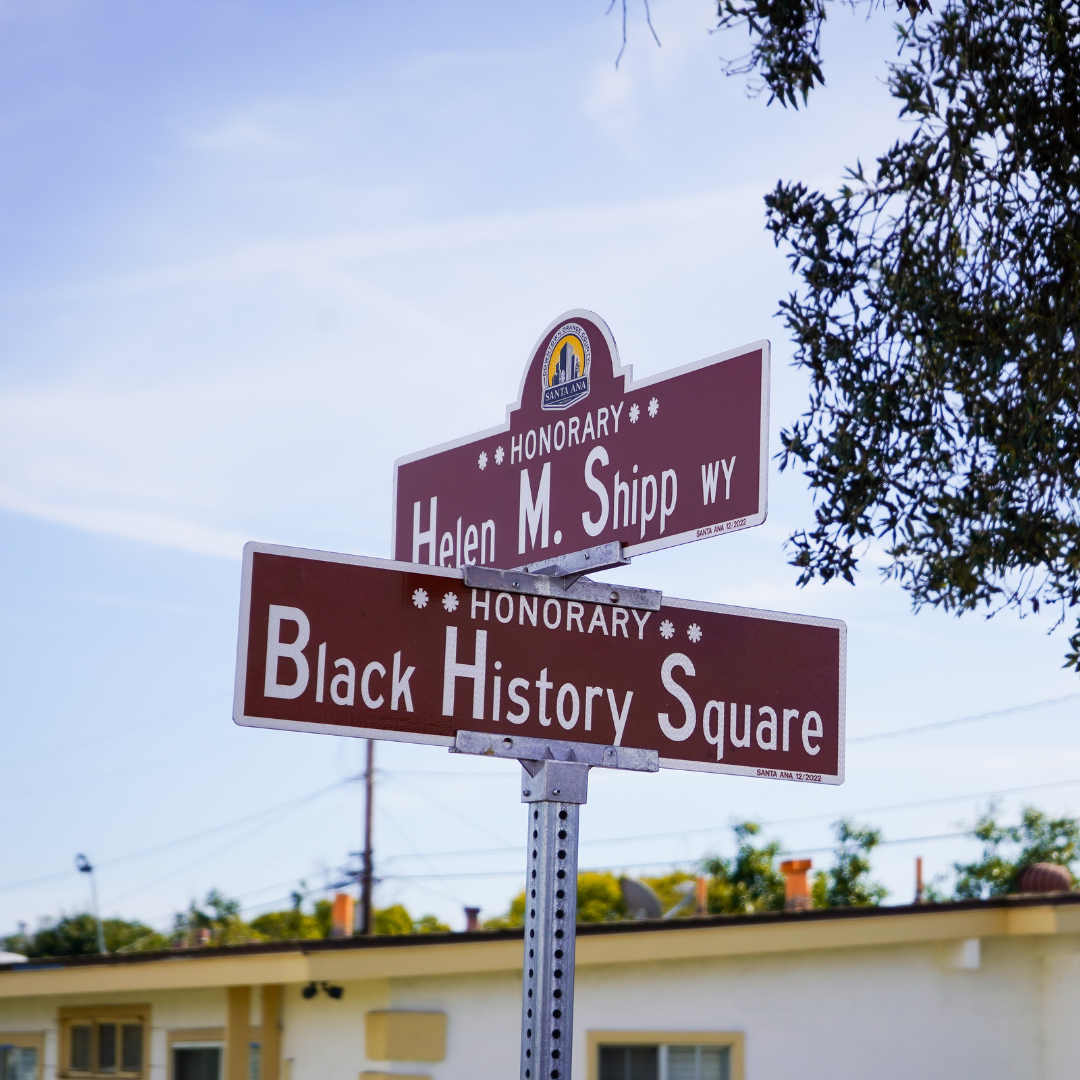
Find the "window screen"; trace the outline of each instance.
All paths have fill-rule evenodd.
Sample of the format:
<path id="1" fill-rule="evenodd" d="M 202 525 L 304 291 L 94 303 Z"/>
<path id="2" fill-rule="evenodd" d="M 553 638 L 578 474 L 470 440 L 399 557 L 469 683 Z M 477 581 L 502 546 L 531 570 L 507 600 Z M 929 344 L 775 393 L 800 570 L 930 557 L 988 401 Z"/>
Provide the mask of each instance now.
<path id="1" fill-rule="evenodd" d="M 730 1048 L 725 1046 L 667 1046 L 666 1050 L 667 1062 L 667 1080 L 730 1080 Z"/>
<path id="2" fill-rule="evenodd" d="M 92 1027 L 88 1024 L 72 1025 L 70 1032 L 70 1067 L 72 1071 L 91 1072 L 91 1057 Z"/>
<path id="3" fill-rule="evenodd" d="M 173 1051 L 173 1080 L 220 1080 L 221 1068 L 221 1047 L 175 1047 Z"/>
<path id="4" fill-rule="evenodd" d="M 121 1057 L 121 1069 L 125 1072 L 141 1072 L 142 1068 L 143 1044 L 143 1026 L 139 1024 L 122 1024 Z"/>
<path id="5" fill-rule="evenodd" d="M 599 1049 L 599 1080 L 731 1080 L 731 1048 L 725 1045 L 602 1045 Z"/>
<path id="6" fill-rule="evenodd" d="M 600 1080 L 659 1080 L 659 1048 L 655 1046 L 631 1045 L 633 1046 L 600 1046 Z"/>
<path id="7" fill-rule="evenodd" d="M 103 1023 L 98 1025 L 98 1072 L 115 1072 L 117 1065 L 117 1025 L 113 1023 Z"/>
<path id="8" fill-rule="evenodd" d="M 7 1046 L 0 1046 L 0 1080 L 37 1080 L 38 1052 L 35 1048 Z"/>

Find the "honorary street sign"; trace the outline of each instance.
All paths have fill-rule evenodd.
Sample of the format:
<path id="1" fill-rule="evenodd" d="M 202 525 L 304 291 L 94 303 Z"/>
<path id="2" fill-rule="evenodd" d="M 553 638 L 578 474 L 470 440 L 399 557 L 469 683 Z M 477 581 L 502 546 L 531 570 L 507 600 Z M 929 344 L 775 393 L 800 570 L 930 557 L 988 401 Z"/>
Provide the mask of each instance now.
<path id="1" fill-rule="evenodd" d="M 658 611 L 467 587 L 461 570 L 249 543 L 245 548 L 234 720 L 244 725 L 446 745 L 461 731 L 657 750 L 661 766 L 836 784 L 844 779 L 846 627 L 839 621 L 670 599 Z"/>
<path id="2" fill-rule="evenodd" d="M 399 561 L 457 568 L 472 564 L 504 569 L 541 565 L 544 560 L 614 541 L 623 543 L 626 557 L 761 524 L 767 511 L 769 344 L 765 340 L 636 382 L 619 361 L 615 343 L 605 322 L 592 312 L 577 310 L 562 315 L 548 327 L 531 353 L 516 403 L 502 426 L 400 459 L 396 464 L 393 554 Z"/>

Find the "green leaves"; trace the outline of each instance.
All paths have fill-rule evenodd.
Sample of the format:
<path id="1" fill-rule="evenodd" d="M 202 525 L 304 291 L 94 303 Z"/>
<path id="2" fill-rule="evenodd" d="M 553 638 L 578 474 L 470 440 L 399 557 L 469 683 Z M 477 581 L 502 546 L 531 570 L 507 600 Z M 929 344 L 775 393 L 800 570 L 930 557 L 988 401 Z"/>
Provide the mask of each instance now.
<path id="1" fill-rule="evenodd" d="M 957 878 L 955 894 L 957 899 L 981 898 L 1016 893 L 1018 877 L 1025 868 L 1035 863 L 1054 863 L 1070 869 L 1080 856 L 1080 821 L 1069 817 L 1054 818 L 1030 806 L 1024 808 L 1018 826 L 1003 826 L 997 821 L 995 805 L 990 805 L 980 817 L 971 834 L 983 843 L 983 853 L 979 860 L 967 864 L 955 863 Z"/>
<path id="2" fill-rule="evenodd" d="M 916 607 L 926 603 L 956 612 L 1057 604 L 1063 619 L 1080 596 L 1080 12 L 1055 0 L 972 0 L 949 3 L 938 16 L 902 30 L 902 60 L 891 66 L 889 84 L 900 111 L 916 120 L 911 135 L 881 156 L 871 179 L 857 166 L 835 198 L 794 183 L 780 183 L 764 200 L 775 243 L 786 245 L 798 288 L 779 306 L 796 346 L 796 362 L 812 376 L 808 412 L 782 433 L 781 467 L 801 467 L 816 496 L 815 526 L 791 536 L 792 563 L 801 570 L 799 582 L 853 577 L 859 554 L 872 539 L 883 543 L 887 560 L 882 572 L 908 590 Z M 804 3 L 802 23 L 787 11 L 775 26 L 772 5 L 727 6 L 723 26 L 740 13 L 758 37 L 750 60 L 783 102 L 813 83 L 792 78 L 795 45 L 815 58 L 823 8 Z M 1066 663 L 1080 671 L 1080 621 Z"/>

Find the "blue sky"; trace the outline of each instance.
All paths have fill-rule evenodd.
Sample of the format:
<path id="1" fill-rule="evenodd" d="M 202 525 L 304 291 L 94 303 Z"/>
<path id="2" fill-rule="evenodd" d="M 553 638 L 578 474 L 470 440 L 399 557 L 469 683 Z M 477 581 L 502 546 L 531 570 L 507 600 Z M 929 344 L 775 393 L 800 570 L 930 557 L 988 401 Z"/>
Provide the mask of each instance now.
<path id="1" fill-rule="evenodd" d="M 772 436 L 803 409 L 806 392 L 776 307 L 792 280 L 764 228 L 762 195 L 782 177 L 832 189 L 857 157 L 871 162 L 901 131 L 881 78 L 895 47 L 889 14 L 867 21 L 837 8 L 825 34 L 828 87 L 797 113 L 749 96 L 718 60 L 744 51 L 741 37 L 710 34 L 712 3 L 656 0 L 657 49 L 631 0 L 628 49 L 618 71 L 619 25 L 603 4 L 171 2 L 0 4 L 0 672 L 4 777 L 0 792 L 0 932 L 85 905 L 86 883 L 71 866 L 78 850 L 97 862 L 103 910 L 159 923 L 213 886 L 242 897 L 250 913 L 283 900 L 298 881 L 324 886 L 360 840 L 360 744 L 348 739 L 236 729 L 229 717 L 241 546 L 247 538 L 388 556 L 392 462 L 397 456 L 500 422 L 536 335 L 563 309 L 586 306 L 604 316 L 639 377 L 766 336 L 773 341 Z M 1002 796 L 1008 813 L 1026 799 L 1057 812 L 1078 810 L 1080 766 L 1076 701 L 922 734 L 858 742 L 871 734 L 1060 698 L 1080 690 L 1060 665 L 1065 640 L 1046 620 L 912 615 L 903 593 L 878 581 L 871 558 L 857 585 L 797 590 L 782 540 L 812 514 L 801 477 L 772 468 L 770 521 L 754 531 L 641 558 L 619 577 L 676 595 L 843 618 L 850 624 L 848 783 L 831 791 L 731 777 L 595 775 L 583 823 L 582 865 L 653 870 L 731 846 L 730 822 L 757 816 L 794 851 L 827 848 L 837 815 L 855 810 L 895 841 L 960 832 L 991 791 L 1078 781 Z M 465 902 L 499 912 L 515 889 L 523 818 L 511 766 L 458 760 L 431 748 L 382 745 L 377 832 L 381 904 L 399 900 L 460 925 Z M 931 876 L 974 849 L 958 838 L 884 846 L 874 864 L 898 901 L 910 897 L 914 855 L 923 854 Z"/>

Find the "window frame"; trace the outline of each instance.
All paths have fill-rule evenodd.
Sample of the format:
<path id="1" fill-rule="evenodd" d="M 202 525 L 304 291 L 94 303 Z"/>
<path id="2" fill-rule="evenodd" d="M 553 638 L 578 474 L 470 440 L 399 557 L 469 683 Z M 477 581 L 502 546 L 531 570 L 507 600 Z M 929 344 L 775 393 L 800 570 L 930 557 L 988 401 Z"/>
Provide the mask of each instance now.
<path id="1" fill-rule="evenodd" d="M 45 1042 L 45 1032 L 14 1032 L 0 1031 L 0 1044 L 23 1049 L 35 1049 L 37 1053 L 37 1066 L 36 1070 L 37 1080 L 43 1080 L 44 1070 Z"/>
<path id="2" fill-rule="evenodd" d="M 666 1030 L 660 1031 L 588 1030 L 586 1034 L 587 1080 L 599 1080 L 600 1045 L 701 1046 L 728 1046 L 731 1053 L 731 1080 L 745 1080 L 745 1036 L 742 1032 Z"/>
<path id="3" fill-rule="evenodd" d="M 62 1007 L 59 1011 L 59 1058 L 56 1072 L 58 1077 L 73 1080 L 144 1080 L 149 1076 L 151 1037 L 151 1007 L 147 1005 L 124 1005 Z M 90 1070 L 75 1070 L 70 1067 L 72 1027 L 89 1024 L 93 1027 L 106 1023 L 114 1023 L 122 1030 L 122 1026 L 136 1021 L 141 1023 L 143 1031 L 141 1068 L 137 1071 L 122 1070 L 122 1034 L 118 1030 L 117 1047 L 118 1060 L 116 1069 L 105 1072 L 95 1070 L 93 1060 Z M 96 1052 L 96 1044 L 92 1043 L 92 1053 Z"/>

